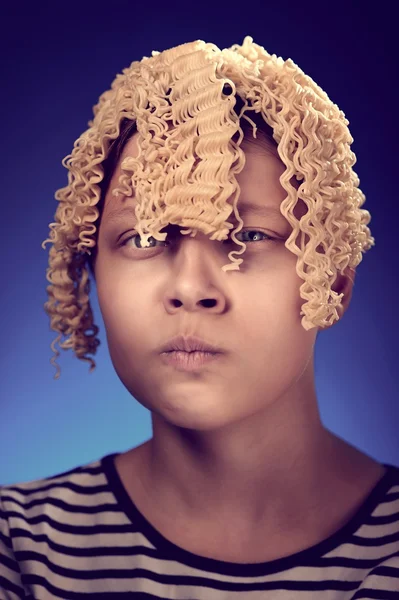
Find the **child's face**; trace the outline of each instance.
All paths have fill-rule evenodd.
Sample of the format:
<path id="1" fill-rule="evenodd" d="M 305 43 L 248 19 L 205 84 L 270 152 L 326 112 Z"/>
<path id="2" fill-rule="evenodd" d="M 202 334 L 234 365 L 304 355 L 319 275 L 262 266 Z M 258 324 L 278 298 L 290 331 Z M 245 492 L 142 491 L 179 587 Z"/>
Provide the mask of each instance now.
<path id="1" fill-rule="evenodd" d="M 312 385 L 312 352 L 318 328 L 307 331 L 301 325 L 299 287 L 304 282 L 296 273 L 296 256 L 283 246 L 291 231 L 289 223 L 278 211 L 286 193 L 278 180 L 285 168 L 277 155 L 244 142 L 242 147 L 246 154 L 246 165 L 237 177 L 241 190 L 238 206 L 245 227 L 276 237 L 278 241 L 263 241 L 265 236 L 239 232 L 238 238 L 248 243 L 239 271 L 223 272 L 221 267 L 229 262 L 228 253 L 240 246 L 211 240 L 199 231 L 195 238 L 180 234 L 177 226 L 173 227 L 171 246 L 149 239 L 153 247 L 140 249 L 140 237 L 130 239 L 125 246 L 117 246 L 133 234 L 135 219 L 134 210 L 135 198 L 111 197 L 111 191 L 119 185 L 120 163 L 127 155 L 138 156 L 136 133 L 126 146 L 109 186 L 99 233 L 96 280 L 99 302 L 105 325 L 111 358 L 118 376 L 129 391 L 140 403 L 175 425 L 196 429 L 211 429 L 240 420 L 265 408 L 285 394 L 296 396 L 299 387 Z M 194 335 L 225 349 L 226 353 L 197 372 L 181 372 L 161 361 L 159 348 L 177 334 Z M 240 211 L 241 201 L 276 209 L 276 216 L 261 216 Z M 126 205 L 131 207 L 131 213 L 118 220 L 109 219 L 111 212 Z M 295 213 L 298 219 L 305 211 L 303 205 L 298 203 Z M 297 382 L 306 369 L 307 376 Z"/>

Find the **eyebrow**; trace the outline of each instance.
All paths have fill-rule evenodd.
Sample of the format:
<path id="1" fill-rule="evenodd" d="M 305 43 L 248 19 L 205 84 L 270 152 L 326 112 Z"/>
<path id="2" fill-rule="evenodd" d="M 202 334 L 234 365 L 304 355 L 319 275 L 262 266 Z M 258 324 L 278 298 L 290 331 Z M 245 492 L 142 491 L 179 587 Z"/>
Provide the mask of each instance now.
<path id="1" fill-rule="evenodd" d="M 238 209 L 239 214 L 245 214 L 252 213 L 259 216 L 277 216 L 281 218 L 285 218 L 284 217 L 279 207 L 274 207 L 265 205 L 261 205 L 246 201 L 239 204 Z"/>
<path id="2" fill-rule="evenodd" d="M 237 207 L 240 215 L 244 214 L 246 215 L 251 213 L 258 216 L 265 217 L 277 217 L 284 220 L 285 218 L 278 207 L 272 207 L 253 203 L 248 201 L 242 203 Z M 125 217 L 135 217 L 134 207 L 130 206 L 126 206 L 122 208 L 119 207 L 112 210 L 107 214 L 105 219 L 107 223 L 112 223 L 121 221 Z"/>
<path id="3" fill-rule="evenodd" d="M 105 219 L 107 223 L 116 222 L 117 222 L 123 219 L 123 217 L 133 216 L 135 219 L 135 216 L 134 207 L 130 206 L 126 206 L 122 208 L 119 207 L 112 210 L 107 214 Z"/>

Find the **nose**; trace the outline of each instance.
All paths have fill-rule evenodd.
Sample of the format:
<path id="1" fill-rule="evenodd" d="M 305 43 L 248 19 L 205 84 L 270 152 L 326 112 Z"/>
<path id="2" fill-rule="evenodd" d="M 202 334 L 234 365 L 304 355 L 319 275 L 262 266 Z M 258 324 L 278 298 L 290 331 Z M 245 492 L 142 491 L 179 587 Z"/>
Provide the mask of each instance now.
<path id="1" fill-rule="evenodd" d="M 226 261 L 226 255 L 220 256 L 216 259 L 206 248 L 210 248 L 212 243 L 217 244 L 222 243 L 215 240 L 210 240 L 208 235 L 198 230 L 195 237 L 183 236 L 183 240 L 179 247 L 173 271 L 170 276 L 165 297 L 167 310 L 173 313 L 178 309 L 190 312 L 206 309 L 217 313 L 221 313 L 226 310 L 227 299 L 220 279 L 226 274 L 221 270 Z"/>

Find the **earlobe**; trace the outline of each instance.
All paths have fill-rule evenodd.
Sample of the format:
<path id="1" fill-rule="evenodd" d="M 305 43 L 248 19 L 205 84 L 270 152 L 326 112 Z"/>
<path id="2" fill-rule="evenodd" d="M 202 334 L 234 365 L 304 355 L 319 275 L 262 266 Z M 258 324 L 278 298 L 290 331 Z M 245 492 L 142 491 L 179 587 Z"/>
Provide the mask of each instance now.
<path id="1" fill-rule="evenodd" d="M 349 305 L 352 295 L 353 290 L 356 271 L 353 267 L 347 267 L 344 272 L 339 274 L 332 288 L 335 291 L 339 294 L 343 293 L 344 295 L 342 299 L 342 307 L 340 310 L 343 314 L 347 309 Z"/>
<path id="2" fill-rule="evenodd" d="M 331 287 L 337 294 L 343 294 L 343 297 L 341 301 L 341 305 L 337 309 L 339 320 L 341 320 L 349 306 L 352 296 L 356 272 L 355 268 L 347 267 L 343 272 L 338 274 L 336 279 L 334 283 Z M 333 321 L 335 322 L 325 327 L 319 327 L 318 332 L 328 329 L 334 325 L 338 321 Z"/>

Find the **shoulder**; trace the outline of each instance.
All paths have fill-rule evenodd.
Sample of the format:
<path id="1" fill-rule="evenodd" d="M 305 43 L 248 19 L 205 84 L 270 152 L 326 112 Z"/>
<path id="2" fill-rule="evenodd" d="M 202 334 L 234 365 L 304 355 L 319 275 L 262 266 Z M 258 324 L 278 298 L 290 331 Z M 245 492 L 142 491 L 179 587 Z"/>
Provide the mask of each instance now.
<path id="1" fill-rule="evenodd" d="M 374 566 L 363 580 L 357 591 L 358 592 L 362 591 L 366 593 L 377 593 L 378 589 L 378 596 L 371 596 L 374 598 L 388 598 L 388 596 L 384 596 L 382 592 L 399 592 L 399 552 L 397 552 L 383 559 Z M 357 596 L 360 597 L 370 597 L 368 596 Z M 392 595 L 392 598 L 397 597 Z"/>
<path id="2" fill-rule="evenodd" d="M 85 493 L 89 487 L 98 482 L 104 481 L 101 458 L 84 465 L 75 467 L 69 470 L 47 477 L 0 486 L 0 509 L 3 520 L 6 516 L 10 519 L 18 517 L 26 518 L 28 514 L 37 514 L 45 510 L 45 506 L 51 504 L 61 506 L 72 495 L 80 492 Z"/>

